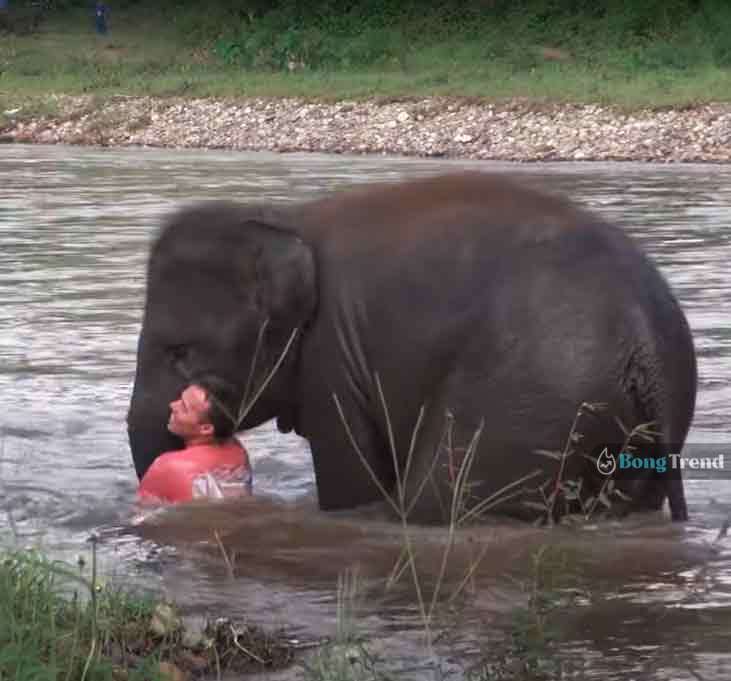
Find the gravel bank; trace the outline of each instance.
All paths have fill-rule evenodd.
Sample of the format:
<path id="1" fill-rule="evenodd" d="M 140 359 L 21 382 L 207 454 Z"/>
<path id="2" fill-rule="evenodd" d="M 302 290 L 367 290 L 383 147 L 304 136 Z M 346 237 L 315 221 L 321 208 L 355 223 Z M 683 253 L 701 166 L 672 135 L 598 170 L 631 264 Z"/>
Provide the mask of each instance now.
<path id="1" fill-rule="evenodd" d="M 57 113 L 51 117 L 25 118 L 22 110 L 4 111 L 6 122 L 0 130 L 1 141 L 129 146 L 349 153 L 383 153 L 413 156 L 528 161 L 557 161 L 624 160 L 666 162 L 731 162 L 731 104 L 706 105 L 679 110 L 624 112 L 596 105 L 540 104 L 519 101 L 491 104 L 444 98 L 401 101 L 347 101 L 335 103 L 314 103 L 299 99 L 163 99 L 116 96 L 101 102 L 90 97 L 57 97 Z"/>

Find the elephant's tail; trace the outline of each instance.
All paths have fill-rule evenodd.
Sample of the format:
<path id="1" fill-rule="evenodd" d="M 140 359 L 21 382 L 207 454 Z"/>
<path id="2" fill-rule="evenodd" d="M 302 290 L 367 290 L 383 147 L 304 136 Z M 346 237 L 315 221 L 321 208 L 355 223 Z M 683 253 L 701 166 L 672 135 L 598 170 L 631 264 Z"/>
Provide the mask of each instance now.
<path id="1" fill-rule="evenodd" d="M 658 455 L 664 457 L 667 463 L 665 473 L 658 474 L 661 497 L 667 497 L 672 520 L 679 522 L 688 521 L 688 514 L 681 469 L 677 462 L 677 457 L 673 456 L 679 454 L 682 447 L 683 442 L 678 442 L 674 437 L 669 422 L 665 420 L 658 445 Z"/>
<path id="2" fill-rule="evenodd" d="M 688 515 L 683 483 L 680 469 L 678 469 L 677 474 L 674 470 L 672 474 L 665 474 L 666 493 L 668 498 L 671 515 L 672 520 L 681 522 L 688 520 Z"/>
<path id="3" fill-rule="evenodd" d="M 697 380 L 697 366 L 692 335 L 686 319 L 676 302 L 677 315 L 669 343 L 664 343 L 661 350 L 662 370 L 660 378 L 663 384 L 665 398 L 662 403 L 662 408 L 657 417 L 661 427 L 661 445 L 664 449 L 663 455 L 680 454 L 689 431 L 695 408 Z M 688 514 L 682 477 L 682 470 L 674 456 L 675 467 L 668 460 L 668 471 L 663 477 L 670 510 L 673 521 L 688 521 Z"/>
<path id="4" fill-rule="evenodd" d="M 667 463 L 662 472 L 656 470 L 648 482 L 653 488 L 649 497 L 655 499 L 654 505 L 659 508 L 664 500 L 668 499 L 671 516 L 674 521 L 686 521 L 688 516 L 681 469 L 675 456 L 680 454 L 688 432 L 695 406 L 697 371 L 694 348 L 691 333 L 685 317 L 675 301 L 666 299 L 664 307 L 655 305 L 651 314 L 636 326 L 643 341 L 631 355 L 626 367 L 624 387 L 635 403 L 635 412 L 643 422 L 653 422 L 656 434 L 655 451 L 657 457 L 664 457 Z M 653 332 L 642 334 L 641 330 Z"/>

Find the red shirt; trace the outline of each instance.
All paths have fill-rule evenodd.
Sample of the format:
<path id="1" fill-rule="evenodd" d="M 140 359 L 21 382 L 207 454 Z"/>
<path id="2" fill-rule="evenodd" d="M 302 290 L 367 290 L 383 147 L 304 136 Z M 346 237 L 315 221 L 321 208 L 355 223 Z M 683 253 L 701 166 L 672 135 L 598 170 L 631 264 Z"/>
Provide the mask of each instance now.
<path id="1" fill-rule="evenodd" d="M 197 445 L 164 453 L 155 460 L 142 478 L 138 491 L 138 496 L 141 501 L 175 503 L 188 501 L 201 497 L 217 498 L 249 494 L 251 490 L 251 471 L 247 452 L 236 439 L 232 439 L 222 444 Z"/>

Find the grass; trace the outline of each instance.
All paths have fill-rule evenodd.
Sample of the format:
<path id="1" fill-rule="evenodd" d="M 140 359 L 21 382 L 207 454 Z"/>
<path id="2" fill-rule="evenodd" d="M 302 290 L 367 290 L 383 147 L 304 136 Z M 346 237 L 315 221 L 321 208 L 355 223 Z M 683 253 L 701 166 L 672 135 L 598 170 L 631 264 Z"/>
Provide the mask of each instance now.
<path id="1" fill-rule="evenodd" d="M 173 606 L 146 596 L 129 593 L 102 585 L 96 572 L 96 550 L 92 548 L 91 575 L 85 576 L 82 562 L 77 567 L 49 559 L 35 550 L 6 551 L 0 558 L 0 679 L 19 681 L 44 679 L 82 681 L 100 679 L 149 680 L 174 678 L 182 673 L 217 675 L 226 672 L 244 672 L 285 666 L 291 661 L 292 652 L 280 636 L 247 626 L 238 626 L 224 618 L 208 624 L 202 631 L 187 631 Z"/>
<path id="2" fill-rule="evenodd" d="M 38 678 L 59 679 L 89 679 L 108 678 L 114 666 L 108 653 L 115 644 L 127 649 L 129 640 L 135 638 L 144 627 L 142 623 L 151 619 L 154 606 L 144 599 L 131 599 L 117 592 L 97 590 L 97 585 L 88 583 L 68 565 L 50 561 L 35 551 L 17 551 L 4 554 L 0 567 L 0 678 L 21 680 Z M 138 671 L 142 674 L 147 673 L 157 660 L 148 659 L 142 663 Z"/>
<path id="3" fill-rule="evenodd" d="M 304 678 L 308 681 L 385 681 L 390 678 L 383 670 L 383 660 L 374 653 L 367 640 L 359 634 L 358 627 L 360 588 L 358 571 L 346 571 L 339 580 L 337 591 L 337 608 L 336 631 L 333 640 L 317 649 L 303 664 Z"/>
<path id="4" fill-rule="evenodd" d="M 589 597 L 576 555 L 567 547 L 543 545 L 531 554 L 529 567 L 524 578 L 517 584 L 526 598 L 526 605 L 518 605 L 509 613 L 485 625 L 486 631 L 474 632 L 475 638 L 485 642 L 477 654 L 457 660 L 454 655 L 450 656 L 452 669 L 447 672 L 444 658 L 427 648 L 422 660 L 405 669 L 397 667 L 384 653 L 378 652 L 372 642 L 358 634 L 360 586 L 356 575 L 348 574 L 339 582 L 337 632 L 334 640 L 321 647 L 303 663 L 305 680 L 310 681 L 396 681 L 408 673 L 418 672 L 421 679 L 439 681 L 454 675 L 454 664 L 460 664 L 462 671 L 461 678 L 471 681 L 546 681 L 561 678 L 562 664 L 557 650 L 563 635 L 562 622 L 568 609 L 575 608 L 577 600 Z M 454 610 L 450 617 L 442 617 L 442 627 L 435 639 L 447 649 L 456 644 L 460 626 L 464 631 L 460 610 Z"/>
<path id="5" fill-rule="evenodd" d="M 387 29 L 373 28 L 353 37 L 332 17 L 328 23 L 281 27 L 266 15 L 251 23 L 231 24 L 232 17 L 219 7 L 208 8 L 210 16 L 200 17 L 191 8 L 174 10 L 139 3 L 115 10 L 108 36 L 96 36 L 88 11 L 73 8 L 51 12 L 35 34 L 4 34 L 0 43 L 0 107 L 6 108 L 25 98 L 38 99 L 49 93 L 207 97 L 296 96 L 317 100 L 381 97 L 388 98 L 446 96 L 499 101 L 516 97 L 543 102 L 596 102 L 630 108 L 692 105 L 703 102 L 731 100 L 731 73 L 725 57 L 717 57 L 709 46 L 715 39 L 700 18 L 686 28 L 674 26 L 672 34 L 626 43 L 602 38 L 604 29 L 620 30 L 586 18 L 580 30 L 556 20 L 553 32 L 518 14 L 476 24 L 467 31 L 458 25 L 445 28 L 438 15 L 422 17 L 423 31 L 435 35 L 432 41 L 420 36 L 416 20 Z M 719 9 L 718 21 L 725 22 L 729 17 Z"/>
<path id="6" fill-rule="evenodd" d="M 575 607 L 576 596 L 587 597 L 583 576 L 579 570 L 577 557 L 565 547 L 544 545 L 532 553 L 530 572 L 520 587 L 529 596 L 527 605 L 515 608 L 510 615 L 505 627 L 505 636 L 501 639 L 490 641 L 490 646 L 482 649 L 478 662 L 468 669 L 466 676 L 470 681 L 535 681 L 562 678 L 562 664 L 557 654 L 556 648 L 561 639 L 562 614 L 566 609 Z"/>

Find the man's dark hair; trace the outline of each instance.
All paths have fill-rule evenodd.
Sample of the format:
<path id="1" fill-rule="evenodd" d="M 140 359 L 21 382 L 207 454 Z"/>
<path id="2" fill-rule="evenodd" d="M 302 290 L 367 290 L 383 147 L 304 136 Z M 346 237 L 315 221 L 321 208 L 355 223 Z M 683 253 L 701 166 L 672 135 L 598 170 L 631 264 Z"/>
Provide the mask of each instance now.
<path id="1" fill-rule="evenodd" d="M 209 411 L 209 417 L 214 429 L 214 434 L 217 439 L 226 439 L 232 436 L 235 430 L 237 417 L 241 399 L 235 386 L 229 382 L 217 376 L 207 374 L 198 376 L 191 380 L 191 384 L 198 385 L 206 391 L 210 406 Z"/>

